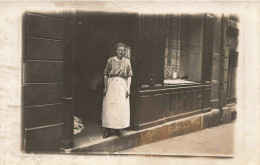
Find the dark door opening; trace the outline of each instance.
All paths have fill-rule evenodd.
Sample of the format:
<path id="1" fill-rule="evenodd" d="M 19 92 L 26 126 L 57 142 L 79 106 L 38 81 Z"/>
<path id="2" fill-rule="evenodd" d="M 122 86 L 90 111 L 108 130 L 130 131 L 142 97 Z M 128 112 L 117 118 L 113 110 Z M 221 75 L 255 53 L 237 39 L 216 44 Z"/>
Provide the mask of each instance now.
<path id="1" fill-rule="evenodd" d="M 75 135 L 75 147 L 83 144 L 89 137 L 102 136 L 103 130 L 101 124 L 101 118 L 103 95 L 103 72 L 108 58 L 115 55 L 115 44 L 121 42 L 133 49 L 135 38 L 135 28 L 136 18 L 134 14 L 110 13 L 91 13 L 78 11 L 76 12 L 75 31 L 75 75 L 74 80 L 75 84 L 74 89 L 74 115 L 81 119 L 85 129 L 80 133 Z"/>

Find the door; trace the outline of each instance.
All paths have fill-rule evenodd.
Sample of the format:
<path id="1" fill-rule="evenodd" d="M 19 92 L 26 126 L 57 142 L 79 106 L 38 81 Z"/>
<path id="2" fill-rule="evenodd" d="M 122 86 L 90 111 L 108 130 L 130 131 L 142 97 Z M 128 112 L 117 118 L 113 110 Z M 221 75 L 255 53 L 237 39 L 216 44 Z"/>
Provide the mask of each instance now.
<path id="1" fill-rule="evenodd" d="M 69 71 L 71 66 L 68 61 L 72 48 L 72 43 L 70 30 L 71 24 L 71 17 L 67 17 L 68 14 L 65 14 L 61 12 L 50 13 L 26 12 L 23 17 L 23 74 L 22 87 L 23 109 L 22 113 L 23 125 L 23 150 L 27 152 L 52 152 L 59 151 L 62 146 L 62 140 L 66 145 L 70 142 L 73 143 L 73 124 L 72 126 L 73 115 L 70 115 L 72 110 L 72 99 L 70 90 L 71 82 L 68 75 L 71 71 Z"/>

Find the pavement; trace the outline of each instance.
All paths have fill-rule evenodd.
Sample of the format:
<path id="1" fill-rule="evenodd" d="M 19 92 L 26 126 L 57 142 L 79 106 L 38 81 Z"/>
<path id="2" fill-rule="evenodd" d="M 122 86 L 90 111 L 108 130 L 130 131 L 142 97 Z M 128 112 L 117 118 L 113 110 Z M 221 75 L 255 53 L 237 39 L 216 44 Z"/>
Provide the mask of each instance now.
<path id="1" fill-rule="evenodd" d="M 227 124 L 221 125 L 217 127 L 213 127 L 196 132 L 188 134 L 181 136 L 174 137 L 169 139 L 160 141 L 145 145 L 125 150 L 115 153 L 117 154 L 132 154 L 143 155 L 141 154 L 150 155 L 168 155 L 203 156 L 212 156 L 229 157 L 233 157 L 234 147 L 234 135 L 235 123 L 231 123 Z"/>

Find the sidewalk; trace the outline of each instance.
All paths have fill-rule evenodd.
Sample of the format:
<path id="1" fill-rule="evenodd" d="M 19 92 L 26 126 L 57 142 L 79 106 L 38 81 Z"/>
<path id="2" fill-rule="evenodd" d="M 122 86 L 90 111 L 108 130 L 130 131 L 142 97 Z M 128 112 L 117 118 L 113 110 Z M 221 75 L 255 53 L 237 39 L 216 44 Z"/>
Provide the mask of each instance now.
<path id="1" fill-rule="evenodd" d="M 231 123 L 229 124 L 225 124 L 218 127 L 214 127 L 181 136 L 176 137 L 141 146 L 121 151 L 115 154 L 132 154 L 163 155 L 183 155 L 206 156 L 225 156 L 232 157 L 233 152 L 234 136 L 235 123 Z"/>

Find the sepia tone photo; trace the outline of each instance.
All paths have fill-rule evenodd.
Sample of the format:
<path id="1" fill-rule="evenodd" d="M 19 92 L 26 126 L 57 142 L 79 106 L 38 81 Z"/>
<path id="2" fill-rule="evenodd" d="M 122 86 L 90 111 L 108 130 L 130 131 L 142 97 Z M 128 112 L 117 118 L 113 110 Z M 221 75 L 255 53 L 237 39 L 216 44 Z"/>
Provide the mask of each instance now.
<path id="1" fill-rule="evenodd" d="M 16 82 L 3 83 L 0 89 L 3 93 L 1 104 L 7 101 L 8 114 L 2 112 L 1 117 L 7 116 L 11 117 L 16 115 L 15 122 L 6 122 L 1 128 L 5 131 L 10 131 L 8 124 L 19 124 L 19 129 L 9 139 L 20 134 L 20 138 L 15 141 L 15 145 L 19 145 L 20 159 L 26 159 L 30 157 L 34 160 L 49 155 L 58 159 L 64 156 L 69 156 L 75 160 L 79 158 L 105 156 L 111 159 L 115 156 L 127 159 L 133 158 L 145 159 L 149 157 L 212 157 L 227 160 L 241 158 L 237 150 L 245 152 L 245 136 L 251 136 L 250 129 L 245 128 L 251 124 L 245 120 L 252 121 L 251 127 L 256 127 L 254 120 L 260 114 L 245 113 L 248 105 L 244 102 L 252 96 L 243 94 L 250 91 L 244 89 L 250 87 L 243 85 L 243 81 L 248 84 L 250 80 L 245 78 L 257 72 L 251 68 L 252 73 L 243 71 L 252 58 L 244 59 L 249 50 L 243 48 L 249 45 L 244 38 L 249 25 L 245 25 L 246 17 L 238 11 L 225 9 L 225 12 L 187 9 L 183 10 L 175 10 L 180 3 L 168 2 L 125 2 L 119 1 L 67 2 L 57 1 L 43 7 L 25 7 L 31 5 L 22 3 L 24 7 L 17 12 L 20 19 L 13 20 L 6 14 L 2 15 L 1 23 L 11 30 L 0 30 L 1 38 L 0 46 L 9 44 L 8 37 L 12 36 L 18 38 L 20 56 L 4 63 L 8 58 L 2 58 L 1 71 L 2 77 L 6 80 L 15 76 Z M 12 34 L 11 29 L 15 21 L 20 30 Z M 11 104 L 9 98 L 3 96 L 8 94 L 17 99 Z M 252 83 L 252 87 L 259 82 L 258 76 L 254 76 L 256 81 Z M 257 60 L 252 60 L 252 67 L 256 66 Z M 11 86 L 20 92 L 13 93 Z M 6 9 L 10 15 L 15 11 Z M 6 53 L 14 51 L 9 47 Z M 257 90 L 250 90 L 255 95 Z M 5 3 L 11 6 L 16 3 Z M 256 97 L 252 101 L 256 101 L 260 97 Z M 7 143 L 2 148 L 8 148 Z M 256 130 L 256 139 L 259 134 Z M 251 119 L 247 118 L 249 114 Z"/>
<path id="2" fill-rule="evenodd" d="M 26 11 L 23 16 L 23 124 L 23 151 L 28 152 L 100 153 L 124 153 L 135 154 L 133 148 L 215 127 L 221 127 L 228 132 L 226 148 L 215 154 L 224 155 L 232 155 L 233 133 L 232 126 L 236 117 L 236 72 L 238 57 L 239 18 L 235 13 L 216 15 L 209 13 L 188 14 L 184 13 L 175 14 L 169 13 L 164 14 L 156 13 L 152 14 L 134 13 L 91 12 L 79 10 L 72 11 L 42 13 L 35 11 Z M 147 153 L 137 150 L 139 154 L 165 154 L 163 153 Z M 167 142 L 169 148 L 174 140 Z"/>

